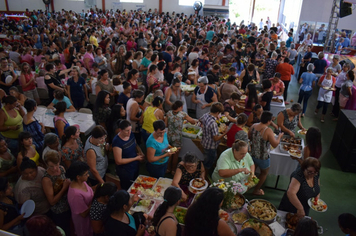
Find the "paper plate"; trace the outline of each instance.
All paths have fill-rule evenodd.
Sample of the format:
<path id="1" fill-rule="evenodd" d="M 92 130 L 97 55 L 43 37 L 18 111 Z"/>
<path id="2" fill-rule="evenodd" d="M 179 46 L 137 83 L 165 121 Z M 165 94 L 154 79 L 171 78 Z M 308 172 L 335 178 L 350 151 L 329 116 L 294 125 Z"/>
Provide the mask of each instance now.
<path id="1" fill-rule="evenodd" d="M 288 152 L 289 155 L 297 158 L 301 158 L 302 157 L 302 153 L 301 152 L 300 156 L 296 155 L 296 154 L 289 151 Z"/>
<path id="2" fill-rule="evenodd" d="M 5 83 L 10 83 L 12 81 L 13 77 L 14 76 L 8 75 L 5 80 Z"/>
<path id="3" fill-rule="evenodd" d="M 298 132 L 297 130 L 298 134 L 302 135 L 306 135 L 307 130 L 306 129 L 304 134 L 303 130 L 298 130 Z"/>
<path id="4" fill-rule="evenodd" d="M 323 200 L 319 199 L 319 200 L 322 204 L 326 206 L 327 207 L 322 210 L 318 210 L 314 208 L 313 209 L 313 205 L 312 198 L 311 198 L 307 200 L 309 201 L 307 202 L 310 208 L 315 211 L 318 212 L 326 212 L 328 208 L 327 205 Z"/>
<path id="5" fill-rule="evenodd" d="M 20 215 L 21 214 L 25 213 L 24 218 L 27 218 L 31 216 L 35 209 L 35 202 L 32 200 L 27 200 L 22 206 L 20 211 Z"/>

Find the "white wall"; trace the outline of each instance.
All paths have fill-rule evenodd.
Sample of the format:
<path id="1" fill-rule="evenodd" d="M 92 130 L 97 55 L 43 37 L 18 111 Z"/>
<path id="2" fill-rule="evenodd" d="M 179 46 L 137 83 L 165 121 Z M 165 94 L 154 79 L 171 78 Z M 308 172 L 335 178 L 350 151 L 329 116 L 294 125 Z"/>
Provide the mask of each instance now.
<path id="1" fill-rule="evenodd" d="M 5 0 L 0 0 L 0 11 L 6 11 L 6 7 Z"/>
<path id="2" fill-rule="evenodd" d="M 329 18 L 331 14 L 331 10 L 333 1 L 331 0 L 304 0 L 302 6 L 302 8 L 300 18 L 300 22 L 307 21 L 329 22 Z M 342 18 L 339 19 L 338 28 L 341 29 L 345 29 L 356 30 L 356 24 L 355 26 L 356 18 L 356 10 L 355 10 L 352 15 Z"/>

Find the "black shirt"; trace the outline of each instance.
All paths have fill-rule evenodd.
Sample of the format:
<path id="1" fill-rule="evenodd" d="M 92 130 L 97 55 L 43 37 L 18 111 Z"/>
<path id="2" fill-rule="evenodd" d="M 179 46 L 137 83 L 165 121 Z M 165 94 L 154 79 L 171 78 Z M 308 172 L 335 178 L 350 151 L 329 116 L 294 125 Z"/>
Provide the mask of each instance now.
<path id="1" fill-rule="evenodd" d="M 270 111 L 270 107 L 271 101 L 273 97 L 273 93 L 274 92 L 270 91 L 262 95 L 262 101 L 265 102 L 266 102 L 266 104 L 263 108 L 264 111 Z"/>
<path id="2" fill-rule="evenodd" d="M 219 77 L 218 73 L 213 73 L 212 70 L 210 70 L 207 72 L 208 84 L 216 84 L 214 83 L 219 82 Z"/>
<path id="3" fill-rule="evenodd" d="M 165 79 L 170 86 L 174 77 L 174 74 L 170 73 L 168 73 L 166 77 L 165 75 Z"/>

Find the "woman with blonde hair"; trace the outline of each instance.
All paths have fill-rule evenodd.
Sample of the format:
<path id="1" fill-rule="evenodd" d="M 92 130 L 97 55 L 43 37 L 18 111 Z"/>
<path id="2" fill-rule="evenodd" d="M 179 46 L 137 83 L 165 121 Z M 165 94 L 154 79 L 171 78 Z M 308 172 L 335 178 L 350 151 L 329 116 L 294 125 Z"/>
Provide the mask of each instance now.
<path id="1" fill-rule="evenodd" d="M 40 103 L 40 101 L 36 86 L 35 77 L 31 72 L 31 68 L 29 64 L 26 62 L 21 65 L 21 74 L 19 80 L 20 78 L 20 83 L 25 96 L 29 98 L 34 99 L 39 105 Z"/>
<path id="2" fill-rule="evenodd" d="M 111 63 L 111 67 L 113 70 L 114 74 L 119 75 L 121 75 L 124 71 L 123 69 L 124 65 L 126 52 L 126 48 L 125 45 L 120 45 L 115 56 L 111 58 L 114 60 Z M 117 61 L 114 63 L 115 59 Z"/>

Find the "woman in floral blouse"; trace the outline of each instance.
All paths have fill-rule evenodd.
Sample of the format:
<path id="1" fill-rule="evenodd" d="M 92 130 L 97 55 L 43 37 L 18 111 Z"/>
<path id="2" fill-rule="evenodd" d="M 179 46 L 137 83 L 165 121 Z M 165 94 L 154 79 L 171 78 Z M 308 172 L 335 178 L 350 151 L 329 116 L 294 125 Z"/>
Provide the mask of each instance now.
<path id="1" fill-rule="evenodd" d="M 182 101 L 178 100 L 177 101 L 173 103 L 172 108 L 167 114 L 166 119 L 166 124 L 168 128 L 168 140 L 170 145 L 178 148 L 182 146 L 181 141 L 182 143 L 182 137 L 183 121 L 186 120 L 191 123 L 195 124 L 197 122 L 186 113 L 182 111 L 183 109 L 183 105 Z M 167 171 L 172 173 L 174 175 L 178 160 L 178 157 L 179 151 L 173 155 L 172 156 L 169 160 Z"/>
<path id="2" fill-rule="evenodd" d="M 72 163 L 72 162 L 79 161 L 84 161 L 83 156 L 83 145 L 80 139 L 80 130 L 78 125 L 74 125 L 76 126 L 69 126 L 64 132 L 64 134 L 62 138 L 62 143 L 63 145 L 61 150 L 62 164 L 63 162 L 65 168 L 68 169 Z"/>

